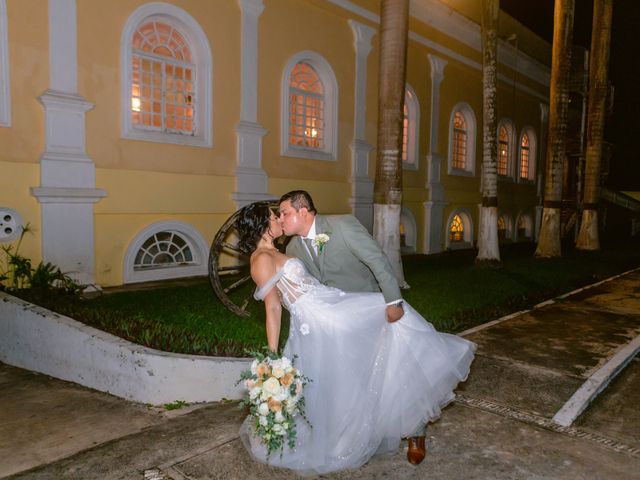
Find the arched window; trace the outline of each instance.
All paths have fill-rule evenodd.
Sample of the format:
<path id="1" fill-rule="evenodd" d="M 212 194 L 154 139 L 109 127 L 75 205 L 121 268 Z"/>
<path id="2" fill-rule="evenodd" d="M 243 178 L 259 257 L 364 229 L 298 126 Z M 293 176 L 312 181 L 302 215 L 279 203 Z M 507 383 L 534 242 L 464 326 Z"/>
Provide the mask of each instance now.
<path id="1" fill-rule="evenodd" d="M 516 239 L 519 241 L 524 241 L 531 240 L 532 234 L 532 223 L 531 216 L 527 214 L 520 214 L 517 219 L 516 232 Z"/>
<path id="2" fill-rule="evenodd" d="M 454 250 L 459 249 L 471 248 L 473 245 L 473 224 L 471 216 L 467 210 L 463 208 L 454 210 L 450 215 L 447 221 L 446 228 L 447 228 L 446 243 L 446 248 Z"/>
<path id="3" fill-rule="evenodd" d="M 324 58 L 314 52 L 301 52 L 290 59 L 283 75 L 282 138 L 282 155 L 307 158 L 329 160 L 335 159 L 337 143 L 337 84 L 332 70 Z"/>
<path id="4" fill-rule="evenodd" d="M 322 150 L 324 146 L 324 87 L 314 68 L 305 62 L 298 62 L 292 70 L 289 82 L 289 145 L 298 146 Z"/>
<path id="5" fill-rule="evenodd" d="M 124 259 L 124 283 L 131 283 L 172 278 L 178 278 L 190 276 L 206 275 L 208 246 L 201 234 L 188 224 L 174 221 L 167 221 L 153 224 L 142 230 L 129 245 Z"/>
<path id="6" fill-rule="evenodd" d="M 449 235 L 450 240 L 452 243 L 456 242 L 460 242 L 464 241 L 464 227 L 462 219 L 459 214 L 454 216 L 450 224 Z"/>
<path id="7" fill-rule="evenodd" d="M 508 172 L 508 163 L 509 141 L 508 134 L 506 129 L 503 125 L 499 130 L 498 149 L 498 161 L 497 170 L 499 175 L 507 176 Z"/>
<path id="8" fill-rule="evenodd" d="M 195 131 L 194 113 L 196 104 L 195 79 L 196 70 L 193 61 L 191 51 L 182 34 L 168 23 L 155 20 L 143 24 L 134 33 L 132 45 L 132 100 L 131 111 L 133 127 L 149 130 L 193 135 Z"/>
<path id="9" fill-rule="evenodd" d="M 10 92 L 9 69 L 8 37 L 7 20 L 6 0 L 0 0 L 0 127 L 11 127 L 11 109 Z"/>
<path id="10" fill-rule="evenodd" d="M 519 153 L 519 160 L 518 177 L 520 181 L 531 181 L 535 180 L 535 173 L 536 143 L 534 131 L 529 126 L 523 130 L 520 138 Z"/>
<path id="11" fill-rule="evenodd" d="M 413 170 L 418 170 L 419 131 L 420 113 L 419 103 L 415 92 L 411 86 L 407 84 L 405 91 L 404 106 L 403 129 L 403 137 L 402 154 L 403 168 Z"/>
<path id="12" fill-rule="evenodd" d="M 498 129 L 498 155 L 497 174 L 503 177 L 513 176 L 514 155 L 515 137 L 515 129 L 511 120 L 507 119 L 504 119 L 500 121 Z"/>
<path id="13" fill-rule="evenodd" d="M 511 218 L 508 214 L 504 213 L 498 216 L 498 238 L 499 242 L 503 242 L 511 239 L 512 235 L 511 236 L 512 228 Z"/>
<path id="14" fill-rule="evenodd" d="M 173 5 L 161 3 L 151 3 L 139 7 L 127 20 L 121 42 L 121 69 L 123 76 L 122 128 L 124 137 L 142 140 L 202 146 L 211 146 L 211 57 L 208 42 L 201 28 L 190 15 Z"/>
<path id="15" fill-rule="evenodd" d="M 475 144 L 476 126 L 475 117 L 470 107 L 465 103 L 460 103 L 453 109 L 450 122 L 449 147 L 449 174 L 460 175 L 473 175 L 475 172 Z"/>
<path id="16" fill-rule="evenodd" d="M 189 265 L 194 264 L 194 259 L 191 245 L 180 233 L 173 231 L 161 231 L 150 236 L 143 244 L 138 251 L 134 263 L 134 270 L 139 271 L 151 268 L 164 268 Z"/>

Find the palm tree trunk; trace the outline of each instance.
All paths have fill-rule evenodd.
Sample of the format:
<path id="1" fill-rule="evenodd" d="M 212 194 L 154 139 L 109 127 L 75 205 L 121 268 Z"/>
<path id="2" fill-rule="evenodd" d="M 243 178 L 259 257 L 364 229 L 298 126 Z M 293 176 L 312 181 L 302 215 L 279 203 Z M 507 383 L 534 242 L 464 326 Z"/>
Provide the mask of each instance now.
<path id="1" fill-rule="evenodd" d="M 554 30 L 552 56 L 552 65 L 550 87 L 550 104 L 548 146 L 542 222 L 535 256 L 548 258 L 561 256 L 561 204 L 563 173 L 563 167 L 566 155 L 566 140 L 567 116 L 569 99 L 568 84 L 570 68 L 574 11 L 574 0 L 555 0 L 554 15 Z"/>
<path id="2" fill-rule="evenodd" d="M 389 258 L 401 287 L 408 288 L 404 278 L 400 248 L 400 219 L 402 195 L 402 165 L 401 161 L 402 129 L 406 68 L 406 58 L 408 31 L 409 0 L 383 0 L 381 4 L 378 111 L 377 161 L 374 188 L 374 236 Z"/>
<path id="3" fill-rule="evenodd" d="M 482 0 L 482 40 L 483 62 L 483 153 L 482 176 L 482 205 L 480 211 L 480 225 L 478 239 L 478 255 L 475 263 L 495 263 L 500 261 L 497 223 L 498 219 L 497 186 L 497 27 L 499 7 L 499 0 Z"/>
<path id="4" fill-rule="evenodd" d="M 605 120 L 605 104 L 608 92 L 608 70 L 613 0 L 594 0 L 594 5 L 589 76 L 589 97 L 585 181 L 582 220 L 577 242 L 577 248 L 583 250 L 600 250 L 598 226 L 598 209 L 603 135 Z"/>

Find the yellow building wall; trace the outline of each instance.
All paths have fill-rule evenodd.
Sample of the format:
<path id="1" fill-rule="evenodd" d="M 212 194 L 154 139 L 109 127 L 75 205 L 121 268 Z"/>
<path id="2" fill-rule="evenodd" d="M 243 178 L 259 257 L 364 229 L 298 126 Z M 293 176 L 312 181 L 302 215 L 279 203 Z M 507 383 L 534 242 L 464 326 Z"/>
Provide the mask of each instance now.
<path id="1" fill-rule="evenodd" d="M 36 199 L 30 193 L 29 186 L 37 186 L 39 182 L 39 165 L 35 163 L 0 161 L 0 178 L 2 182 L 2 188 L 0 188 L 0 206 L 12 208 L 20 214 L 25 225 L 29 226 L 20 245 L 18 253 L 31 259 L 34 266 L 42 259 L 41 252 L 41 224 L 40 207 Z M 4 253 L 0 252 L 0 270 L 6 268 Z M 2 247 L 10 245 L 14 253 L 17 246 L 18 240 L 10 243 L 3 243 Z"/>
<path id="2" fill-rule="evenodd" d="M 353 138 L 355 55 L 352 32 L 345 18 L 310 3 L 293 0 L 273 0 L 265 2 L 265 9 L 260 18 L 258 37 L 259 46 L 258 71 L 258 121 L 270 132 L 264 137 L 263 150 L 263 167 L 270 178 L 290 178 L 301 180 L 345 181 L 351 175 L 351 154 L 349 145 Z M 287 63 L 292 56 L 306 49 L 320 54 L 330 65 L 336 78 L 338 93 L 338 143 L 335 161 L 315 160 L 280 156 L 282 82 L 283 72 Z"/>
<path id="3" fill-rule="evenodd" d="M 99 168 L 117 169 L 126 170 L 142 170 L 194 174 L 231 176 L 235 167 L 235 130 L 240 114 L 240 9 L 236 2 L 225 0 L 212 0 L 204 2 L 177 0 L 170 3 L 188 12 L 199 24 L 207 37 L 211 49 L 213 78 L 213 147 L 209 148 L 158 143 L 120 138 L 120 49 L 121 35 L 128 17 L 140 6 L 148 2 L 137 0 L 114 0 L 109 2 L 78 2 L 78 57 L 79 93 L 96 106 L 86 116 L 86 141 L 88 154 Z"/>
<path id="4" fill-rule="evenodd" d="M 217 231 L 235 209 L 231 196 L 235 182 L 233 177 L 193 175 L 130 170 L 124 176 L 122 171 L 109 169 L 98 169 L 96 173 L 97 183 L 108 192 L 108 196 L 95 206 L 96 258 L 96 281 L 102 285 L 116 285 L 122 283 L 124 258 L 128 247 L 140 231 L 152 224 L 160 221 L 175 220 L 187 223 L 196 229 L 204 238 L 207 243 L 211 243 Z"/>
<path id="5" fill-rule="evenodd" d="M 129 244 L 142 229 L 157 221 L 176 220 L 191 224 L 209 243 L 221 225 L 236 208 L 231 196 L 235 190 L 236 128 L 240 115 L 240 82 L 241 12 L 236 0 L 171 0 L 172 4 L 186 11 L 200 24 L 212 49 L 213 146 L 205 148 L 122 139 L 120 125 L 120 39 L 125 23 L 135 9 L 147 2 L 140 0 L 114 0 L 110 2 L 77 2 L 78 26 L 78 93 L 96 106 L 86 114 L 86 150 L 96 166 L 96 187 L 106 190 L 108 196 L 95 204 L 95 235 L 96 281 L 102 285 L 122 284 L 124 255 Z M 276 197 L 293 189 L 308 189 L 322 214 L 351 212 L 351 148 L 354 133 L 355 53 L 349 18 L 377 29 L 377 25 L 325 0 L 264 0 L 265 8 L 258 22 L 258 122 L 269 131 L 263 140 L 262 165 L 269 178 L 268 191 Z M 403 171 L 403 206 L 413 213 L 417 229 L 416 249 L 421 253 L 425 233 L 424 202 L 428 200 L 426 156 L 430 149 L 431 75 L 427 54 L 431 53 L 448 61 L 440 88 L 438 150 L 442 156 L 441 179 L 448 205 L 444 213 L 444 221 L 455 208 L 465 208 L 472 214 L 476 236 L 482 154 L 482 72 L 413 40 L 408 47 L 407 81 L 418 95 L 420 114 L 418 171 Z M 39 158 L 44 150 L 44 110 L 36 98 L 49 87 L 48 4 L 47 0 L 7 1 L 12 109 L 12 127 L 0 129 L 0 165 L 3 177 L 16 179 L 0 190 L 0 202 L 19 211 L 35 232 L 26 239 L 21 250 L 36 260 L 40 257 L 40 207 L 28 188 L 39 185 Z M 323 56 L 332 67 L 338 85 L 338 142 L 335 162 L 286 157 L 280 154 L 282 74 L 288 60 L 301 50 L 311 50 Z M 476 115 L 475 177 L 447 175 L 449 124 L 452 107 L 461 100 L 469 103 Z M 502 81 L 499 86 L 499 116 L 513 119 L 518 136 L 526 124 L 534 128 L 538 142 L 537 160 L 541 157 L 539 100 Z M 368 59 L 365 134 L 366 141 L 375 147 L 377 126 L 378 41 L 376 33 Z M 510 212 L 513 222 L 521 209 L 532 214 L 536 198 L 536 186 L 505 182 L 499 183 L 499 206 Z M 480 64 L 481 53 L 452 37 L 411 18 L 411 30 Z M 501 65 L 500 72 L 517 83 L 545 94 L 545 88 Z M 380 1 L 353 0 L 354 4 L 378 14 Z M 370 153 L 369 178 L 374 179 L 376 151 Z"/>
<path id="6" fill-rule="evenodd" d="M 46 0 L 34 0 L 27 2 L 8 1 L 7 6 L 9 76 L 11 99 L 11 125 L 7 127 L 0 127 L 0 205 L 12 208 L 20 214 L 25 224 L 29 225 L 30 232 L 26 233 L 20 247 L 19 253 L 31 259 L 35 266 L 41 259 L 41 221 L 39 204 L 30 192 L 30 187 L 37 187 L 40 183 L 39 157 L 44 152 L 44 109 L 37 99 L 48 87 L 49 64 L 48 45 L 48 12 Z M 11 244 L 14 249 L 17 245 L 17 241 Z"/>

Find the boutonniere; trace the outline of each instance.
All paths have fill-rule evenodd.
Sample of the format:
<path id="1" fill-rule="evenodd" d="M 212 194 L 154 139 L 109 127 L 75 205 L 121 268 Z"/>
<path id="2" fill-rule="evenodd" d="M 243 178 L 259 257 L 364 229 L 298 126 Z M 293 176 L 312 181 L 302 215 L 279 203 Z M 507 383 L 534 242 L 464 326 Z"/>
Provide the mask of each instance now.
<path id="1" fill-rule="evenodd" d="M 313 241 L 314 247 L 315 245 L 318 249 L 318 253 L 322 252 L 325 245 L 329 242 L 330 238 L 331 237 L 327 234 L 323 233 L 316 235 Z"/>

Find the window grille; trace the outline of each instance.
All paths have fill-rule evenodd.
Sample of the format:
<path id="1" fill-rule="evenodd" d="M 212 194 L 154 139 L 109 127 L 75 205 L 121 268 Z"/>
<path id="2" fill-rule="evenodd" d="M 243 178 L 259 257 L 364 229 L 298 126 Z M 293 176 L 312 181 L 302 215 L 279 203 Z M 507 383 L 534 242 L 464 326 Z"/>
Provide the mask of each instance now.
<path id="1" fill-rule="evenodd" d="M 529 160 L 530 148 L 529 137 L 525 132 L 522 136 L 520 156 L 520 177 L 524 179 L 529 179 Z"/>
<path id="2" fill-rule="evenodd" d="M 499 133 L 498 152 L 498 174 L 505 176 L 508 174 L 508 165 L 509 143 L 509 138 L 508 133 L 505 127 L 500 127 Z"/>
<path id="3" fill-rule="evenodd" d="M 464 169 L 466 168 L 467 143 L 467 129 L 464 115 L 460 112 L 456 112 L 454 117 L 453 128 L 453 160 L 452 164 L 453 168 Z"/>
<path id="4" fill-rule="evenodd" d="M 454 216 L 451 222 L 449 236 L 451 242 L 462 242 L 464 239 L 464 228 L 462 218 L 458 215 L 454 215 Z"/>
<path id="5" fill-rule="evenodd" d="M 324 88 L 319 76 L 312 66 L 304 62 L 299 62 L 292 69 L 289 82 L 289 145 L 322 150 L 324 146 L 325 129 L 324 114 Z"/>
<path id="6" fill-rule="evenodd" d="M 134 263 L 134 271 L 157 268 L 167 268 L 194 264 L 192 248 L 184 238 L 175 232 L 167 231 L 163 231 L 155 234 L 148 238 L 143 244 L 137 253 Z"/>
<path id="7" fill-rule="evenodd" d="M 132 103 L 131 107 L 132 125 L 139 129 L 188 135 L 196 135 L 195 112 L 195 69 L 190 48 L 182 35 L 170 25 L 156 21 L 150 21 L 139 27 L 133 36 L 132 49 Z"/>

